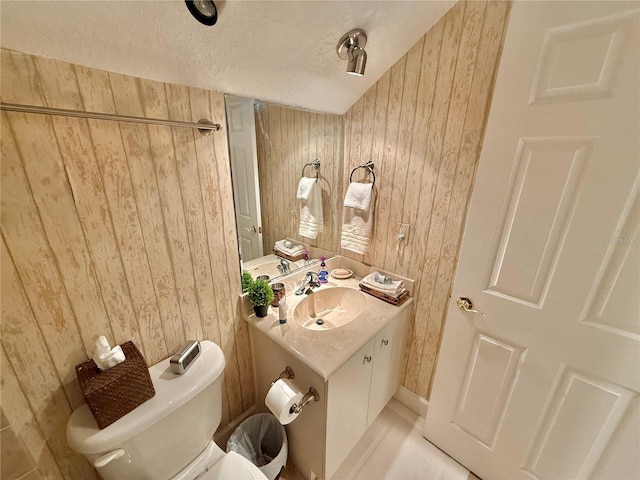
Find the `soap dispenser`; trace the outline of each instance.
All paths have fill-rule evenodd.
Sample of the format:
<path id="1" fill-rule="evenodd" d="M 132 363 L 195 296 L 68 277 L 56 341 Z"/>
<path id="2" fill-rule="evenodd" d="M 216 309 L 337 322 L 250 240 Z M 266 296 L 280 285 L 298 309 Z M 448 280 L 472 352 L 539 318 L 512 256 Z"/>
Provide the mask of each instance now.
<path id="1" fill-rule="evenodd" d="M 321 283 L 325 283 L 329 282 L 327 277 L 329 272 L 326 270 L 325 257 L 321 257 L 321 262 L 320 266 L 321 268 L 319 272 L 318 273 L 318 282 Z"/>

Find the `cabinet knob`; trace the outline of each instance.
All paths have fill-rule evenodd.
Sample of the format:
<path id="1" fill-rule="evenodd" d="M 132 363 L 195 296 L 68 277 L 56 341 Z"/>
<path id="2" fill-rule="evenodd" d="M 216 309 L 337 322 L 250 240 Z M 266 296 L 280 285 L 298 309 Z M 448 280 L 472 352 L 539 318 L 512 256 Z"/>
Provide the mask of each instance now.
<path id="1" fill-rule="evenodd" d="M 389 344 L 389 340 L 387 339 L 383 339 L 381 342 L 381 344 L 385 346 Z"/>
<path id="2" fill-rule="evenodd" d="M 368 355 L 365 355 L 364 360 L 368 363 L 370 363 L 372 360 L 372 356 Z"/>

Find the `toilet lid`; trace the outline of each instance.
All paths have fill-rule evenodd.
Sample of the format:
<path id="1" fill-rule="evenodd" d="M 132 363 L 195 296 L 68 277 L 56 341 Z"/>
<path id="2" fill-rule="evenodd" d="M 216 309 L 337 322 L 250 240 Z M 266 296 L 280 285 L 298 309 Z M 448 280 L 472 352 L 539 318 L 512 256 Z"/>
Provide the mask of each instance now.
<path id="1" fill-rule="evenodd" d="M 212 480 L 216 479 L 243 480 L 268 480 L 261 470 L 247 459 L 235 452 L 231 451 L 224 455 L 205 472 L 202 476 L 198 477 L 198 480 Z"/>

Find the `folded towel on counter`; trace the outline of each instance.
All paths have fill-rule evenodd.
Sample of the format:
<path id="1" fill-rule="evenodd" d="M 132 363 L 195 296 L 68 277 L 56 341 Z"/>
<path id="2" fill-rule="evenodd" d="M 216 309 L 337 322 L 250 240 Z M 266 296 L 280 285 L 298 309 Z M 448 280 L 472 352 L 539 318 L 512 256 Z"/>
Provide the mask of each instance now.
<path id="1" fill-rule="evenodd" d="M 288 247 L 284 244 L 291 241 L 288 240 L 280 240 L 275 242 L 274 249 L 279 250 L 279 251 L 290 255 L 294 255 L 301 252 L 305 249 L 304 245 L 300 244 L 295 244 L 294 243 L 292 247 Z"/>
<path id="2" fill-rule="evenodd" d="M 356 183 L 352 182 L 349 187 L 346 194 L 343 209 L 343 219 L 341 237 L 341 247 L 359 254 L 364 254 L 368 249 L 369 242 L 372 235 L 374 212 L 372 194 L 372 184 L 358 184 L 367 186 L 368 194 L 363 196 L 359 195 L 361 189 L 358 187 L 353 187 Z M 366 204 L 367 210 L 359 208 L 365 206 L 364 196 L 368 198 Z M 357 208 L 352 205 L 359 205 Z"/>
<path id="3" fill-rule="evenodd" d="M 297 197 L 300 203 L 299 235 L 312 239 L 315 239 L 319 233 L 323 231 L 323 218 L 322 201 L 320 188 L 317 184 L 317 179 L 304 177 L 300 181 Z M 304 187 L 301 197 L 300 186 L 307 183 L 309 180 L 311 184 L 308 193 Z M 307 196 L 306 200 L 303 195 Z"/>
<path id="4" fill-rule="evenodd" d="M 391 283 L 382 283 L 384 276 L 377 272 L 373 272 L 361 279 L 361 283 L 369 288 L 391 296 L 398 296 L 405 291 L 404 282 L 400 280 L 395 281 L 391 281 Z"/>
<path id="5" fill-rule="evenodd" d="M 359 286 L 360 290 L 366 293 L 382 300 L 386 302 L 391 304 L 396 305 L 400 304 L 408 295 L 408 290 L 404 289 L 397 295 L 388 295 L 377 290 L 369 287 L 361 282 L 360 281 Z"/>
<path id="6" fill-rule="evenodd" d="M 344 201 L 344 206 L 353 208 L 367 212 L 369 210 L 373 189 L 373 183 L 365 183 L 351 182 L 347 190 Z"/>
<path id="7" fill-rule="evenodd" d="M 308 177 L 302 177 L 299 182 L 296 198 L 304 200 L 309 200 L 310 195 L 315 184 L 317 179 Z"/>

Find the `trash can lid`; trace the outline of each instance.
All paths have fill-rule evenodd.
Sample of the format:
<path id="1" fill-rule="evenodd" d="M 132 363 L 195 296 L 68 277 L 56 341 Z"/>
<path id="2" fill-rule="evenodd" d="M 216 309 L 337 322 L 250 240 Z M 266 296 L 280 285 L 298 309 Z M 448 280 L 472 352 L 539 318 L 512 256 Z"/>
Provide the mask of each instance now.
<path id="1" fill-rule="evenodd" d="M 222 457 L 208 469 L 206 473 L 199 478 L 199 480 L 228 479 L 245 479 L 268 480 L 261 470 L 251 462 L 232 450 Z"/>

